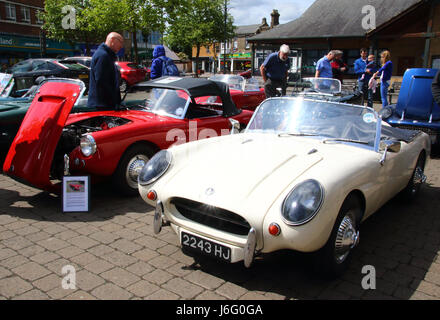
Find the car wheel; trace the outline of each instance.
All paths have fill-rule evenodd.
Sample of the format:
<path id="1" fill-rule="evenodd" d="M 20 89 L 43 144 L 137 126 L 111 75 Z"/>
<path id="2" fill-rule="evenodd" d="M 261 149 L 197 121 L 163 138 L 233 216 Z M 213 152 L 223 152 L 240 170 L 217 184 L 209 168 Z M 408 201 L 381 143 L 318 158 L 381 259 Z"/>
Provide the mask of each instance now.
<path id="1" fill-rule="evenodd" d="M 151 148 L 145 145 L 137 145 L 128 149 L 125 153 L 121 159 L 113 177 L 113 182 L 118 189 L 125 195 L 130 196 L 135 196 L 139 195 L 138 186 L 138 177 L 143 167 L 155 153 Z"/>
<path id="2" fill-rule="evenodd" d="M 317 256 L 315 268 L 317 272 L 328 278 L 335 278 L 341 276 L 347 269 L 351 260 L 351 254 L 353 249 L 355 248 L 359 241 L 359 229 L 360 219 L 362 212 L 360 201 L 354 196 L 349 196 L 344 202 L 341 208 L 329 239 L 326 244 L 317 254 Z"/>
<path id="3" fill-rule="evenodd" d="M 125 92 L 127 88 L 127 82 L 123 79 L 121 79 L 120 86 L 120 90 L 121 92 Z"/>
<path id="4" fill-rule="evenodd" d="M 425 159 L 425 155 L 421 154 L 418 159 L 414 170 L 410 180 L 408 184 L 402 192 L 402 197 L 406 200 L 414 200 L 417 196 L 419 192 L 421 185 L 426 181 L 426 177 L 424 173 Z"/>

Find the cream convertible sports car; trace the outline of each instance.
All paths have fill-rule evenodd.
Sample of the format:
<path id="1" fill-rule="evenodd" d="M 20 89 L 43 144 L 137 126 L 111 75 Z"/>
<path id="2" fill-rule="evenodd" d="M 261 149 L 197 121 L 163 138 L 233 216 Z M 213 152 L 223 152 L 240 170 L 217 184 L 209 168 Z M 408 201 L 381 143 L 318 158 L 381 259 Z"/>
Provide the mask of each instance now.
<path id="1" fill-rule="evenodd" d="M 406 193 L 408 197 L 414 197 L 425 180 L 424 168 L 430 154 L 430 139 L 425 133 L 394 128 L 381 121 L 375 110 L 359 106 L 297 98 L 282 97 L 265 100 L 255 112 L 244 133 L 213 138 L 177 146 L 157 154 L 143 168 L 139 177 L 139 189 L 143 199 L 155 207 L 154 228 L 156 233 L 160 232 L 163 223 L 169 223 L 177 234 L 185 253 L 208 256 L 232 263 L 244 260 L 245 267 L 249 267 L 257 254 L 284 249 L 317 253 L 320 270 L 331 276 L 340 275 L 348 266 L 351 251 L 359 241 L 359 225 L 391 198 L 400 192 Z"/>

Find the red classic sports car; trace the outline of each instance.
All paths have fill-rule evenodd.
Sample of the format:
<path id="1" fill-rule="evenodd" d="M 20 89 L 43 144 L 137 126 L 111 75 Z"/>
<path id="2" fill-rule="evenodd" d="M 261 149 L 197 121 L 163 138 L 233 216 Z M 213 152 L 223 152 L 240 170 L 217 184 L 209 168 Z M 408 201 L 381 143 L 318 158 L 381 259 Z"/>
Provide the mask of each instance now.
<path id="1" fill-rule="evenodd" d="M 231 128 L 244 127 L 252 117 L 253 112 L 238 109 L 232 101 L 226 84 L 205 79 L 165 77 L 137 84 L 125 98 L 125 104 L 116 110 L 105 110 L 85 113 L 69 114 L 84 87 L 78 82 L 67 80 L 61 83 L 48 82 L 42 86 L 33 101 L 10 148 L 3 167 L 4 173 L 20 181 L 41 189 L 53 192 L 60 192 L 59 183 L 63 175 L 91 175 L 93 181 L 110 178 L 123 193 L 130 195 L 138 195 L 137 180 L 140 170 L 155 153 L 172 145 L 194 140 L 227 134 Z M 206 103 L 206 96 L 218 97 L 223 103 Z"/>
<path id="2" fill-rule="evenodd" d="M 127 86 L 132 86 L 137 83 L 148 80 L 149 74 L 146 68 L 136 64 L 132 62 L 121 61 L 117 61 L 116 64 L 117 65 L 121 75 L 120 84 L 120 90 L 125 91 Z"/>
<path id="3" fill-rule="evenodd" d="M 239 109 L 240 108 L 254 111 L 266 97 L 263 88 L 259 88 L 259 84 L 257 79 L 253 78 L 245 78 L 239 75 L 216 75 L 210 78 L 210 80 L 223 82 L 229 85 L 230 92 L 232 99 Z"/>

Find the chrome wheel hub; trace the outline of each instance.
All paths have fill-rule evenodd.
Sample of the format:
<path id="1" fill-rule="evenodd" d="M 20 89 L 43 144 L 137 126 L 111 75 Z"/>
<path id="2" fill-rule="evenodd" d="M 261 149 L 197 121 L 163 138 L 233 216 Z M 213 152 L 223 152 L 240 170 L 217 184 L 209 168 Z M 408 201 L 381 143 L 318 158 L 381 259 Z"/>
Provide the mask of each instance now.
<path id="1" fill-rule="evenodd" d="M 360 232 L 356 231 L 355 224 L 351 217 L 348 215 L 346 215 L 339 226 L 336 238 L 335 245 L 335 258 L 338 263 L 342 263 L 347 257 L 351 249 L 352 249 L 358 244 L 359 240 L 359 233 Z"/>
<path id="2" fill-rule="evenodd" d="M 126 175 L 126 180 L 129 186 L 137 189 L 138 185 L 138 177 L 142 169 L 148 161 L 149 159 L 147 156 L 143 155 L 136 155 L 136 156 L 132 158 L 129 162 L 127 166 Z"/>
<path id="3" fill-rule="evenodd" d="M 417 192 L 417 191 L 423 183 L 425 183 L 427 179 L 426 175 L 424 175 L 424 171 L 421 167 L 417 167 L 414 174 L 413 181 L 413 187 L 411 191 L 414 193 Z"/>

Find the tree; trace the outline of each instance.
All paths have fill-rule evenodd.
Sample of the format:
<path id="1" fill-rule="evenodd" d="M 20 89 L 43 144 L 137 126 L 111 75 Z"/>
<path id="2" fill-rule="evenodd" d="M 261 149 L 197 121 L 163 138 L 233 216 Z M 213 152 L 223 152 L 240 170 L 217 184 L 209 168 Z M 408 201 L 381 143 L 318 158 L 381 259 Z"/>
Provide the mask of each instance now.
<path id="1" fill-rule="evenodd" d="M 166 7 L 168 15 L 169 23 L 165 40 L 172 48 L 181 47 L 179 48 L 196 47 L 196 75 L 198 70 L 198 61 L 201 47 L 210 45 L 215 41 L 232 38 L 234 32 L 233 21 L 233 17 L 227 14 L 226 29 L 225 31 L 224 12 L 223 6 L 226 0 L 181 0 L 180 3 L 173 3 L 173 7 Z"/>

